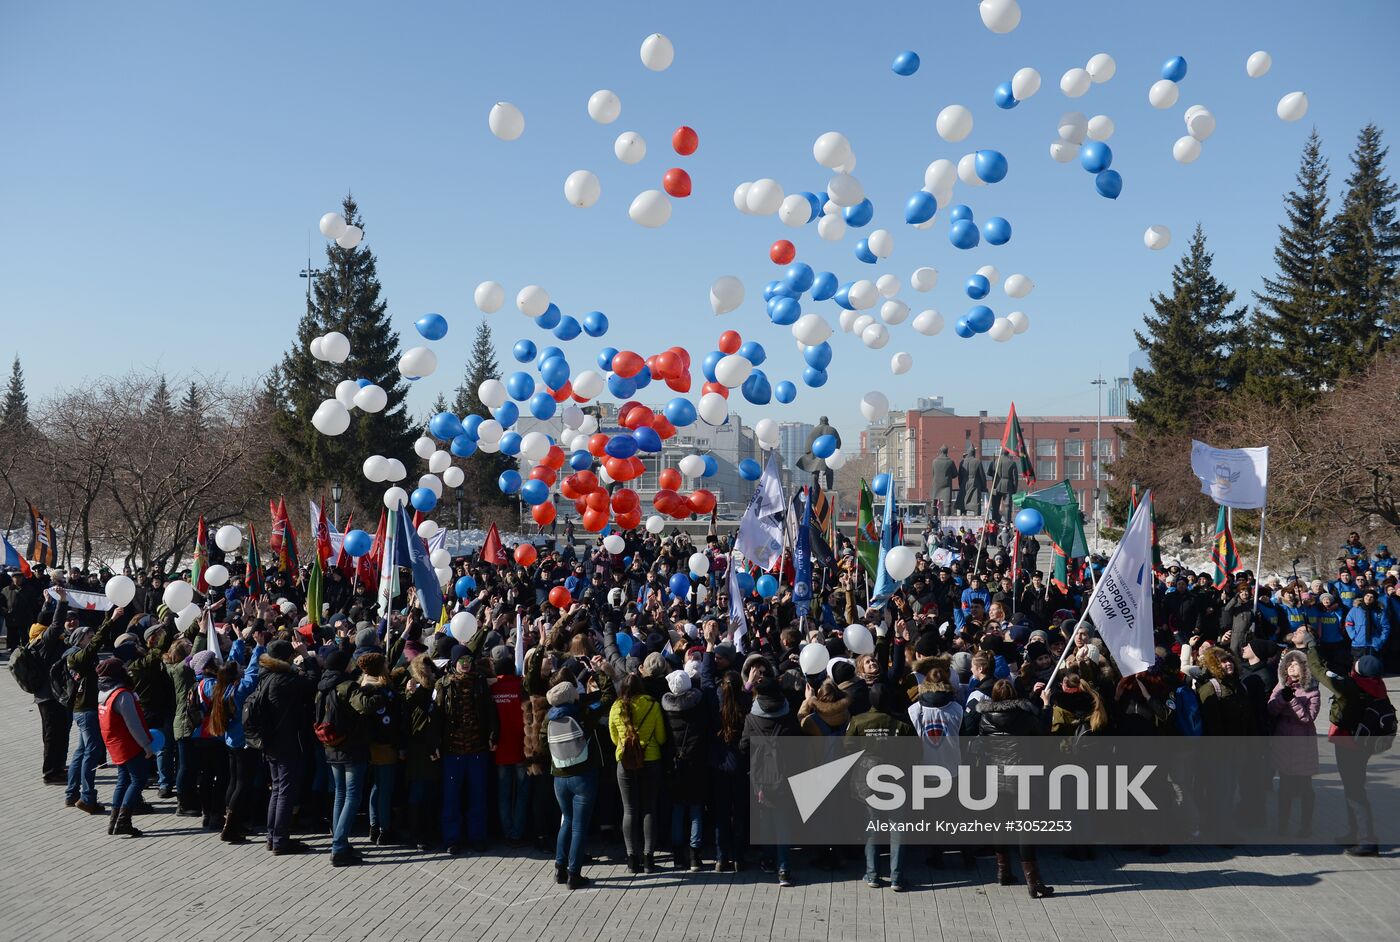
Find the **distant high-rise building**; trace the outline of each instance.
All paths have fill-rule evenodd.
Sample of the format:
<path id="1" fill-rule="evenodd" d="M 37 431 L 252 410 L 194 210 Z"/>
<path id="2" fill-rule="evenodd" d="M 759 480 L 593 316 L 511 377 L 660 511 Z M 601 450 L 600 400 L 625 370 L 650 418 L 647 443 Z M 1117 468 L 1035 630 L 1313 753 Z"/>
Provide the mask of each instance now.
<path id="1" fill-rule="evenodd" d="M 1116 377 L 1109 384 L 1107 388 L 1107 399 L 1105 415 L 1112 417 L 1126 417 L 1129 398 L 1133 391 L 1133 386 L 1129 377 Z"/>
<path id="2" fill-rule="evenodd" d="M 806 443 L 808 437 L 814 428 L 814 424 L 802 422 L 781 422 L 779 426 L 779 440 L 778 451 L 784 467 L 789 469 L 797 467 L 797 460 L 806 453 Z"/>

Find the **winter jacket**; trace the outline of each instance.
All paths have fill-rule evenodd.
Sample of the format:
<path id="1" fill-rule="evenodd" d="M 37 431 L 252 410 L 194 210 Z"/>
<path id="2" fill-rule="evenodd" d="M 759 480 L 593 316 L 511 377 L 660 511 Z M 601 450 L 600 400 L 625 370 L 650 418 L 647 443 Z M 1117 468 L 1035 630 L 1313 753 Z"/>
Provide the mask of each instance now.
<path id="1" fill-rule="evenodd" d="M 302 761 L 310 744 L 308 735 L 313 723 L 312 708 L 315 686 L 310 676 L 284 661 L 265 653 L 258 657 L 257 663 L 262 673 L 260 697 L 264 698 L 262 714 L 265 718 L 261 738 L 261 749 L 267 757 L 290 763 Z"/>
<path id="2" fill-rule="evenodd" d="M 437 682 L 437 701 L 441 711 L 441 752 L 446 755 L 466 755 L 488 752 L 496 740 L 498 731 L 496 709 L 488 690 L 485 677 L 473 671 L 465 674 L 455 672 Z"/>
<path id="3" fill-rule="evenodd" d="M 739 752 L 748 762 L 750 789 L 761 805 L 774 805 L 788 790 L 787 780 L 777 759 L 777 741 L 778 737 L 798 735 L 799 731 L 796 719 L 786 701 L 780 697 L 756 696 L 746 717 L 739 743 Z"/>
<path id="4" fill-rule="evenodd" d="M 1345 611 L 1351 608 L 1360 598 L 1360 589 L 1355 581 L 1345 582 L 1339 579 L 1328 583 L 1327 591 L 1334 596 L 1340 609 Z"/>
<path id="5" fill-rule="evenodd" d="M 1021 764 L 1025 757 L 1018 741 L 1019 737 L 1041 735 L 1042 727 L 1038 710 L 1032 701 L 1023 699 L 1000 701 L 982 700 L 976 707 L 976 752 L 980 761 L 987 765 L 1004 766 Z M 1015 791 L 1017 779 L 1002 774 L 998 779 L 998 789 L 1004 791 Z"/>
<path id="6" fill-rule="evenodd" d="M 840 736 L 845 734 L 846 727 L 850 719 L 849 698 L 843 694 L 835 701 L 822 701 L 812 697 L 807 698 L 800 707 L 798 714 L 799 726 L 803 734 L 815 736 Z"/>
<path id="7" fill-rule="evenodd" d="M 228 702 L 227 713 L 227 724 L 223 738 L 228 748 L 245 748 L 242 720 L 243 705 L 257 684 L 261 674 L 261 656 L 265 649 L 260 645 L 254 649 L 253 660 L 244 671 L 238 683 L 230 689 L 225 689 L 224 696 Z M 215 686 L 217 682 L 215 678 L 205 678 L 200 681 L 200 699 L 204 707 L 206 728 L 211 713 Z M 167 681 L 170 674 L 166 673 Z"/>
<path id="8" fill-rule="evenodd" d="M 981 600 L 985 609 L 990 603 L 991 598 L 990 594 L 985 588 L 979 589 L 968 588 L 963 590 L 960 595 L 960 603 L 954 613 L 955 627 L 961 629 L 971 612 L 971 604 L 973 600 Z"/>
<path id="9" fill-rule="evenodd" d="M 132 689 L 140 701 L 148 722 L 155 727 L 162 727 L 173 719 L 175 711 L 175 695 L 173 683 L 164 663 L 163 656 L 177 636 L 170 625 L 160 632 L 160 642 L 136 658 L 127 662 L 125 666 L 132 680 Z"/>
<path id="10" fill-rule="evenodd" d="M 333 745 L 322 743 L 326 761 L 330 763 L 364 763 L 368 761 L 369 742 L 366 724 L 363 719 L 365 702 L 356 685 L 347 671 L 333 670 L 324 670 L 318 680 L 314 714 L 318 723 L 325 714 L 326 701 L 333 696 L 337 701 L 336 707 L 338 722 L 337 731 L 343 739 L 340 743 Z"/>
<path id="11" fill-rule="evenodd" d="M 1308 776 L 1315 775 L 1319 770 L 1316 721 L 1320 708 L 1320 691 L 1307 666 L 1306 656 L 1300 651 L 1287 651 L 1280 658 L 1277 674 L 1278 680 L 1268 700 L 1267 709 L 1273 721 L 1271 744 L 1275 767 L 1281 775 Z M 1304 669 L 1301 682 L 1296 688 L 1289 685 L 1287 674 L 1288 664 L 1294 661 L 1300 662 Z"/>
<path id="12" fill-rule="evenodd" d="M 1368 608 L 1359 602 L 1352 606 L 1345 620 L 1345 629 L 1352 647 L 1370 649 L 1371 653 L 1378 653 L 1385 647 L 1390 631 L 1390 620 L 1386 607 L 1378 602 L 1374 608 Z"/>
<path id="13" fill-rule="evenodd" d="M 98 707 L 97 697 L 98 691 L 96 665 L 99 659 L 98 652 L 108 644 L 114 627 L 114 622 L 110 618 L 103 621 L 96 633 L 86 646 L 76 650 L 67 657 L 68 669 L 79 677 L 79 688 L 71 706 L 73 713 L 95 711 Z"/>
<path id="14" fill-rule="evenodd" d="M 708 794 L 708 747 L 714 735 L 715 720 L 709 703 L 700 689 L 693 688 L 679 695 L 668 693 L 663 695 L 661 706 L 666 728 L 665 769 L 667 780 L 666 788 L 675 804 L 704 804 Z"/>
<path id="15" fill-rule="evenodd" d="M 1345 622 L 1347 614 L 1347 608 L 1339 606 L 1327 609 L 1319 605 L 1310 608 L 1310 618 L 1319 643 L 1330 644 L 1345 642 L 1348 640 L 1345 628 Z"/>
<path id="16" fill-rule="evenodd" d="M 929 764 L 943 766 L 955 777 L 960 763 L 959 738 L 965 709 L 957 702 L 953 689 L 946 683 L 925 680 L 918 688 L 918 696 L 908 709 L 907 714 L 915 733 L 922 740 L 925 761 Z"/>
<path id="17" fill-rule="evenodd" d="M 196 676 L 185 659 L 175 664 L 166 663 L 165 667 L 171 678 L 172 688 L 174 692 L 175 708 L 172 733 L 175 740 L 196 736 L 197 729 L 189 714 L 188 699 L 196 684 Z"/>
<path id="18" fill-rule="evenodd" d="M 1307 649 L 1307 663 L 1313 677 L 1333 694 L 1329 711 L 1329 740 L 1342 744 L 1350 739 L 1369 700 L 1389 698 L 1382 678 L 1361 677 L 1353 671 L 1349 676 L 1341 676 L 1327 669 L 1323 664 L 1316 644 L 1310 644 Z"/>
<path id="19" fill-rule="evenodd" d="M 661 757 L 663 744 L 667 741 L 665 721 L 657 701 L 647 694 L 641 694 L 630 703 L 630 718 L 639 740 L 644 745 L 644 761 L 658 761 Z M 629 707 L 620 700 L 611 706 L 608 727 L 610 736 L 616 748 L 615 758 L 621 762 L 625 735 L 625 726 L 623 710 Z"/>
<path id="20" fill-rule="evenodd" d="M 416 660 L 410 663 L 404 683 L 403 696 L 405 771 L 411 781 L 435 781 L 439 775 L 433 759 L 441 740 L 439 725 L 439 710 L 433 697 L 434 687 L 426 668 Z M 409 691 L 410 683 L 414 688 Z"/>
<path id="21" fill-rule="evenodd" d="M 396 765 L 398 760 L 398 746 L 402 738 L 401 702 L 399 692 L 387 679 L 382 683 L 369 683 L 370 678 L 362 675 L 358 685 L 359 691 L 363 697 L 363 716 L 365 720 L 369 749 L 369 760 L 372 765 Z"/>
<path id="22" fill-rule="evenodd" d="M 40 662 L 43 666 L 42 679 L 34 695 L 34 703 L 53 701 L 55 697 L 49 678 L 50 669 L 67 649 L 64 624 L 66 619 L 68 606 L 66 601 L 59 601 L 56 606 L 49 625 L 35 642 L 31 643 L 31 651 L 37 654 Z"/>
<path id="23" fill-rule="evenodd" d="M 1199 686 L 1197 692 L 1200 700 L 1203 731 L 1207 736 L 1252 736 L 1257 732 L 1255 707 L 1238 674 L 1230 677 L 1221 666 L 1224 655 L 1214 646 L 1201 653 L 1201 662 L 1208 676 Z"/>

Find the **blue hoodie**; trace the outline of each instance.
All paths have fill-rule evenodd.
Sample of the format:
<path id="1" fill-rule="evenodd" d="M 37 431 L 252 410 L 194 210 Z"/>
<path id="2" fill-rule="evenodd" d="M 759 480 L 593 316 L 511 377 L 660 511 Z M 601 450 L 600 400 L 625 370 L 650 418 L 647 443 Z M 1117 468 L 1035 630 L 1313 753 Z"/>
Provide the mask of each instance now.
<path id="1" fill-rule="evenodd" d="M 265 650 L 263 646 L 258 646 L 253 649 L 251 661 L 245 669 L 239 683 L 231 690 L 225 690 L 225 698 L 231 700 L 228 724 L 224 737 L 226 744 L 229 748 L 244 748 L 245 742 L 242 721 L 243 706 L 259 680 L 261 670 L 259 660 Z M 201 699 L 207 703 L 212 702 L 214 687 L 217 681 L 213 678 L 205 678 L 200 681 Z M 239 661 L 246 648 L 241 639 L 234 643 L 230 653 L 230 659 Z"/>

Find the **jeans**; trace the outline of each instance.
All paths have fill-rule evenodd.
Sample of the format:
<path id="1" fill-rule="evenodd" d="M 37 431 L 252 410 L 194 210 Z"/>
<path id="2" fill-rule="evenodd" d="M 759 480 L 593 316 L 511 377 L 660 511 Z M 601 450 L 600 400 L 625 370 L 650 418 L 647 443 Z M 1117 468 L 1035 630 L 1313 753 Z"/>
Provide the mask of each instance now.
<path id="1" fill-rule="evenodd" d="M 176 782 L 176 744 L 173 734 L 173 724 L 168 721 L 161 724 L 151 724 L 151 729 L 160 729 L 164 738 L 164 748 L 156 755 L 157 787 L 162 790 L 174 787 Z"/>
<path id="2" fill-rule="evenodd" d="M 361 803 L 363 783 L 366 776 L 367 762 L 335 762 L 327 764 L 334 782 L 332 854 L 344 853 L 350 849 L 350 836 Z"/>
<path id="3" fill-rule="evenodd" d="M 620 764 L 615 768 L 623 805 L 622 829 L 628 857 L 654 853 L 654 832 L 657 798 L 660 781 L 660 761 L 645 761 L 641 769 L 627 770 Z"/>
<path id="4" fill-rule="evenodd" d="M 300 784 L 300 761 L 282 761 L 268 756 L 266 761 L 269 772 L 270 788 L 267 816 L 267 829 L 268 837 L 274 848 L 281 846 L 290 838 L 292 814 Z"/>
<path id="5" fill-rule="evenodd" d="M 524 763 L 497 765 L 497 782 L 498 810 L 503 834 L 509 840 L 515 841 L 524 838 L 530 795 L 527 771 Z"/>
<path id="6" fill-rule="evenodd" d="M 1373 844 L 1377 843 L 1372 811 L 1365 785 L 1368 764 L 1373 753 L 1364 745 L 1359 747 L 1347 742 L 1334 743 L 1336 763 L 1346 800 L 1349 832 L 1361 844 Z"/>
<path id="7" fill-rule="evenodd" d="M 467 795 L 467 839 L 474 844 L 485 843 L 487 819 L 486 813 L 488 765 L 491 757 L 488 751 L 463 755 L 442 755 L 443 786 L 441 818 L 443 840 L 449 846 L 457 844 L 462 840 L 462 790 L 465 779 Z"/>
<path id="8" fill-rule="evenodd" d="M 139 754 L 126 762 L 118 766 L 118 773 L 111 806 L 115 809 L 127 809 L 136 803 L 139 798 L 149 763 L 144 754 Z"/>
<path id="9" fill-rule="evenodd" d="M 575 775 L 553 776 L 555 797 L 561 811 L 561 822 L 556 843 L 555 864 L 560 867 L 565 867 L 572 872 L 580 871 L 585 855 L 585 843 L 589 822 L 597 794 L 598 774 L 595 770 Z"/>
<path id="10" fill-rule="evenodd" d="M 389 825 L 395 780 L 396 766 L 391 764 L 377 764 L 369 766 L 370 791 L 369 810 L 370 826 L 388 830 Z"/>
<path id="11" fill-rule="evenodd" d="M 193 737 L 185 737 L 177 742 L 178 761 L 175 785 L 179 809 L 186 810 L 198 808 L 197 786 L 199 778 L 198 751 Z"/>
<path id="12" fill-rule="evenodd" d="M 98 714 L 96 710 L 76 712 L 73 717 L 79 732 L 77 747 L 69 764 L 67 791 L 67 798 L 76 800 L 80 799 L 87 804 L 97 804 L 95 773 L 100 757 L 102 741 Z"/>
<path id="13" fill-rule="evenodd" d="M 865 843 L 865 880 L 869 881 L 879 877 L 879 854 L 882 841 L 876 830 L 871 829 Z M 899 832 L 896 830 L 889 833 L 890 864 L 890 880 L 893 885 L 902 884 L 901 857 L 901 842 Z M 872 808 L 868 808 L 868 821 L 874 823 L 887 820 L 889 816 Z"/>
<path id="14" fill-rule="evenodd" d="M 66 775 L 67 752 L 72 720 L 72 713 L 55 699 L 37 702 L 41 720 L 41 732 L 43 745 L 42 774 L 45 778 L 55 778 Z"/>
<path id="15" fill-rule="evenodd" d="M 677 802 L 672 809 L 672 827 L 671 832 L 672 852 L 678 854 L 682 847 L 688 844 L 693 855 L 698 855 L 701 849 L 703 840 L 703 824 L 704 808 L 702 804 L 686 804 Z M 689 832 L 687 836 L 685 824 L 689 820 Z"/>

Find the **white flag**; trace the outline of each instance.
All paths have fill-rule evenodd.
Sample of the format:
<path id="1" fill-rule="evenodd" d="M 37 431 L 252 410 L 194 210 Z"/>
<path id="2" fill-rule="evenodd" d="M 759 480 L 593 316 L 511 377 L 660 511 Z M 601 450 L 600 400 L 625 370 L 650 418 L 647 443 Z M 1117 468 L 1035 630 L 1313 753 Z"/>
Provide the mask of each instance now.
<path id="1" fill-rule="evenodd" d="M 1268 474 L 1268 447 L 1229 449 L 1215 448 L 1196 440 L 1192 440 L 1191 469 L 1201 481 L 1203 493 L 1211 497 L 1217 505 L 1245 509 L 1261 509 L 1265 506 Z"/>
<path id="2" fill-rule="evenodd" d="M 744 653 L 744 639 L 748 629 L 744 606 L 744 600 L 739 582 L 739 570 L 734 558 L 735 554 L 731 551 L 727 567 L 727 591 L 729 599 L 729 624 L 733 642 L 738 653 Z"/>
<path id="3" fill-rule="evenodd" d="M 1146 670 L 1154 661 L 1152 597 L 1152 545 L 1151 494 L 1148 490 L 1134 512 L 1128 530 L 1110 559 L 1087 606 L 1087 612 L 1125 677 Z"/>
<path id="4" fill-rule="evenodd" d="M 745 558 L 753 561 L 762 569 L 768 569 L 782 556 L 783 538 L 781 519 L 784 511 L 783 494 L 778 471 L 776 450 L 769 458 L 741 521 L 735 546 Z"/>
<path id="5" fill-rule="evenodd" d="M 211 611 L 204 609 L 206 649 L 212 651 L 214 655 L 215 663 L 222 665 L 223 658 L 220 640 L 214 622 Z"/>

